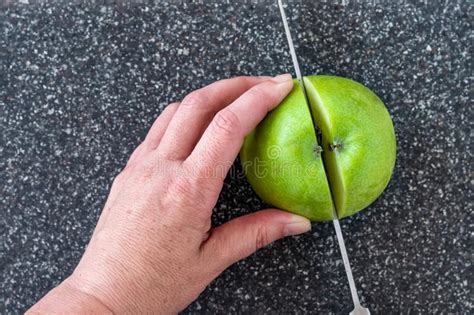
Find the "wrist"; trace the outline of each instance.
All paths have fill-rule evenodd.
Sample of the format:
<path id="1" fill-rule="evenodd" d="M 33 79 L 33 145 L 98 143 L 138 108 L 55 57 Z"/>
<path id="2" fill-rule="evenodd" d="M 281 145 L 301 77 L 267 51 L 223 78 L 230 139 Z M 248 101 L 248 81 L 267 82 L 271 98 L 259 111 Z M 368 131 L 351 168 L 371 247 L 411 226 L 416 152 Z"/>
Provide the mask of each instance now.
<path id="1" fill-rule="evenodd" d="M 52 290 L 28 310 L 26 314 L 62 314 L 69 313 L 106 314 L 113 314 L 110 308 L 102 302 L 99 298 L 92 294 L 83 291 L 77 285 L 72 277 L 69 277 L 58 286 Z"/>

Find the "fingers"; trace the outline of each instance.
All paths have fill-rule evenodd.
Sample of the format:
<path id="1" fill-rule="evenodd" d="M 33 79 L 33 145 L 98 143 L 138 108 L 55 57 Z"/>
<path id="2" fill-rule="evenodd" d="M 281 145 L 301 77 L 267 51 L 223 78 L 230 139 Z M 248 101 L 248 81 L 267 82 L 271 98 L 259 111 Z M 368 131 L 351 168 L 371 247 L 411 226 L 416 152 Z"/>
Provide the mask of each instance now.
<path id="1" fill-rule="evenodd" d="M 157 148 L 165 132 L 168 127 L 170 122 L 177 111 L 179 107 L 180 103 L 178 101 L 167 106 L 154 122 L 147 135 L 144 141 L 145 146 L 151 150 L 153 150 Z"/>
<path id="2" fill-rule="evenodd" d="M 154 122 L 147 135 L 144 141 L 134 150 L 127 163 L 127 166 L 132 164 L 142 156 L 146 153 L 156 149 L 163 135 L 178 107 L 180 103 L 177 102 L 167 105 L 162 112 L 157 118 Z"/>
<path id="3" fill-rule="evenodd" d="M 148 152 L 154 150 L 158 145 L 171 119 L 179 106 L 178 102 L 167 105 L 154 122 L 143 142 L 134 150 L 127 163 L 126 168 L 133 164 Z M 101 214 L 98 222 L 95 231 L 99 231 L 109 215 L 110 209 L 109 205 L 117 196 L 117 192 L 121 190 L 121 186 L 125 183 L 118 177 L 123 177 L 123 174 L 119 174 L 114 180 L 113 186 L 108 199 Z"/>
<path id="4" fill-rule="evenodd" d="M 161 154 L 170 159 L 177 160 L 185 159 L 191 153 L 202 134 L 214 116 L 216 112 L 228 105 L 250 88 L 257 84 L 270 79 L 270 77 L 245 77 L 243 76 L 230 79 L 218 81 L 191 93 L 184 98 L 179 108 L 170 123 L 165 133 L 158 149 Z"/>
<path id="5" fill-rule="evenodd" d="M 235 159 L 242 145 L 244 138 L 266 115 L 270 111 L 278 105 L 283 100 L 293 87 L 293 82 L 290 75 L 287 74 L 259 84 L 250 89 L 234 102 L 217 113 L 212 121 L 197 144 L 194 150 L 185 162 L 196 169 L 198 174 L 218 174 L 214 177 L 218 180 L 222 180 Z"/>
<path id="6" fill-rule="evenodd" d="M 203 254 L 207 257 L 212 257 L 217 269 L 224 269 L 236 262 L 250 255 L 259 249 L 284 236 L 295 235 L 309 231 L 312 225 L 308 219 L 281 210 L 273 209 L 268 209 L 234 219 L 212 230 L 210 238 L 205 242 L 202 248 Z"/>
<path id="7" fill-rule="evenodd" d="M 138 160 L 138 158 L 142 156 L 144 151 L 143 148 L 144 150 L 143 142 L 138 146 L 137 146 L 131 155 L 127 163 L 126 167 L 133 164 L 134 163 Z"/>

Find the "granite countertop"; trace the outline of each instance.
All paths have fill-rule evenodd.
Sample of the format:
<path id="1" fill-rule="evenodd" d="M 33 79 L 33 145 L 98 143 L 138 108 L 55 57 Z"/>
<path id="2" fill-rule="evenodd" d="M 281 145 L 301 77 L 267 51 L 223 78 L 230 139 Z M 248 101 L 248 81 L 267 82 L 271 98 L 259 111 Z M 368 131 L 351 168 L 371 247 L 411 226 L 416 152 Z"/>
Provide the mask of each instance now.
<path id="1" fill-rule="evenodd" d="M 78 262 L 92 232 L 112 180 L 164 106 L 196 88 L 215 80 L 241 74 L 276 74 L 293 71 L 277 7 L 273 1 L 251 1 L 237 5 L 213 3 L 182 4 L 178 1 L 128 4 L 112 1 L 74 1 L 72 5 L 50 2 L 39 4 L 23 2 L 16 4 L 6 0 L 0 8 L 0 314 L 22 312 L 70 273 Z M 361 299 L 376 314 L 399 313 L 473 313 L 472 271 L 472 146 L 472 26 L 474 5 L 468 0 L 456 1 L 410 1 L 373 4 L 355 2 L 345 5 L 291 1 L 287 9 L 303 72 L 343 75 L 364 83 L 382 98 L 393 118 L 398 140 L 397 164 L 392 180 L 383 195 L 368 209 L 341 222 Z M 332 223 L 314 224 L 312 232 L 277 242 L 226 270 L 184 313 L 262 314 L 347 313 L 353 309 Z M 215 210 L 214 223 L 219 223 L 264 206 L 243 177 L 228 178 Z"/>

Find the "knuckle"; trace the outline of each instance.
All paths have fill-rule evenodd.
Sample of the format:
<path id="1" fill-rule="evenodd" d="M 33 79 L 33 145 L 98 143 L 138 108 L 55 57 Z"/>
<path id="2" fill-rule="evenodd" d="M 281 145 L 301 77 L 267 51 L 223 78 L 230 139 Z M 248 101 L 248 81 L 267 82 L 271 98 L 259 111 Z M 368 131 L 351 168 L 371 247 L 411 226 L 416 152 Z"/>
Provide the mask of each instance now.
<path id="1" fill-rule="evenodd" d="M 227 79 L 230 80 L 235 80 L 233 81 L 238 82 L 242 84 L 246 84 L 246 85 L 250 83 L 250 81 L 251 77 L 247 76 L 238 76 L 231 79 Z"/>
<path id="2" fill-rule="evenodd" d="M 207 96 L 205 94 L 201 89 L 194 91 L 187 95 L 183 100 L 180 105 L 182 107 L 192 107 L 192 108 L 196 107 L 200 107 L 204 105 L 208 102 Z"/>
<path id="3" fill-rule="evenodd" d="M 229 136 L 240 133 L 240 120 L 234 112 L 229 109 L 224 109 L 217 113 L 214 119 L 214 126 L 220 134 L 222 134 L 225 136 Z"/>
<path id="4" fill-rule="evenodd" d="M 133 152 L 130 157 L 128 161 L 127 162 L 127 166 L 131 166 L 137 164 L 137 160 L 138 160 L 141 154 L 142 149 L 143 145 L 144 144 L 140 144 Z"/>
<path id="5" fill-rule="evenodd" d="M 255 243 L 255 248 L 256 250 L 260 249 L 270 243 L 270 241 L 267 230 L 263 227 L 259 227 L 257 230 L 256 234 Z"/>
<path id="6" fill-rule="evenodd" d="M 179 102 L 174 102 L 172 103 L 171 103 L 164 107 L 160 114 L 160 115 L 166 112 L 170 111 L 174 111 L 179 107 L 181 103 Z"/>
<path id="7" fill-rule="evenodd" d="M 120 185 L 124 182 L 125 178 L 125 174 L 126 170 L 121 171 L 114 179 L 113 182 L 112 186 Z"/>

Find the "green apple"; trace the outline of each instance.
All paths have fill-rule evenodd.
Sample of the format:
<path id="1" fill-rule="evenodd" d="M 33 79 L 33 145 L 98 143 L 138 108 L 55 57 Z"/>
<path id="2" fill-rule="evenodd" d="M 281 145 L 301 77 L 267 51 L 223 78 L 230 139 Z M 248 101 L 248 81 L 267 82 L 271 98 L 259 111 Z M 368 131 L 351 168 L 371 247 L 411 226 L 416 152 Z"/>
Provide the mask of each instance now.
<path id="1" fill-rule="evenodd" d="M 331 220 L 334 206 L 339 218 L 347 217 L 367 207 L 382 193 L 389 181 L 394 167 L 396 155 L 396 143 L 393 125 L 388 112 L 380 99 L 370 90 L 357 82 L 341 77 L 323 75 L 304 77 L 304 85 L 308 98 L 309 108 L 301 87 L 296 80 L 293 89 L 281 104 L 269 114 L 245 139 L 240 155 L 241 162 L 248 180 L 258 195 L 266 202 L 275 206 L 304 216 L 314 221 L 322 221 Z"/>

